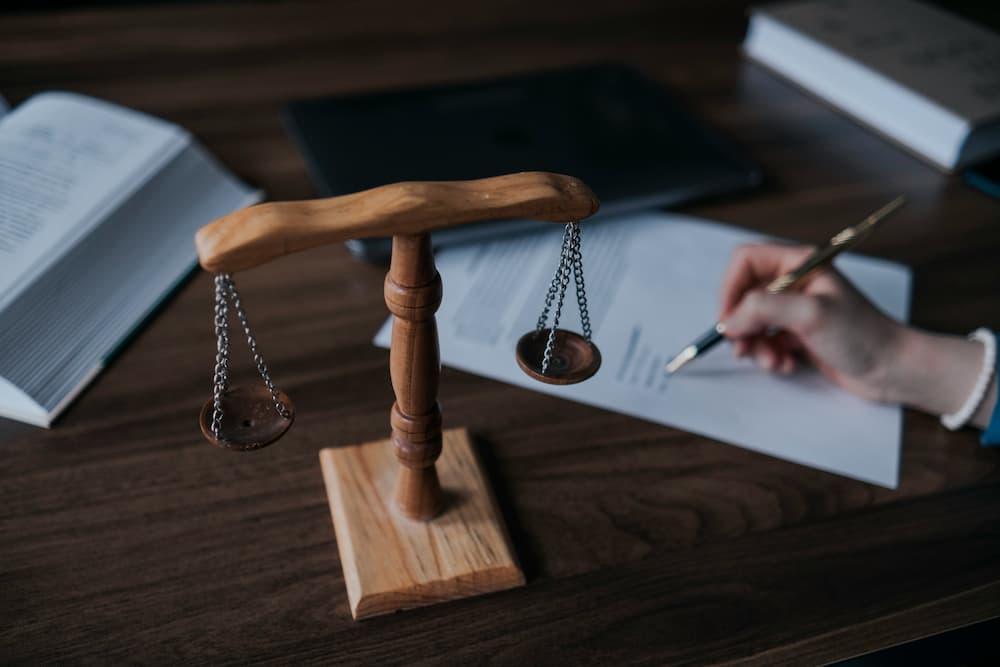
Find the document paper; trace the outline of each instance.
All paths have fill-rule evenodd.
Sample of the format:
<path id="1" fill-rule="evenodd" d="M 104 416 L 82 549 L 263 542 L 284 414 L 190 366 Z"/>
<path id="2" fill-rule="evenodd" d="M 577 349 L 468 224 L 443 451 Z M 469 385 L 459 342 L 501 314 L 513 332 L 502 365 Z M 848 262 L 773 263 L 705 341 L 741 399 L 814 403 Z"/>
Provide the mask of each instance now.
<path id="1" fill-rule="evenodd" d="M 810 368 L 785 376 L 768 373 L 749 360 L 735 358 L 727 344 L 721 344 L 671 377 L 663 372 L 665 362 L 716 321 L 722 277 L 732 253 L 739 244 L 769 240 L 752 232 L 689 217 L 652 212 L 582 225 L 582 247 L 593 339 L 602 352 L 603 366 L 591 380 L 572 386 L 547 385 L 530 379 L 516 364 L 514 349 L 519 336 L 534 328 L 560 254 L 561 225 L 545 226 L 546 232 L 441 250 L 436 259 L 445 289 L 438 317 L 442 362 L 449 366 L 538 391 L 671 426 L 804 465 L 891 488 L 897 486 L 901 437 L 901 408 L 870 403 L 848 394 Z M 911 276 L 908 268 L 888 261 L 846 254 L 836 264 L 877 305 L 898 320 L 908 318 Z M 561 327 L 581 331 L 573 282 L 568 288 Z M 375 344 L 388 347 L 391 332 L 391 317 L 376 335 Z"/>

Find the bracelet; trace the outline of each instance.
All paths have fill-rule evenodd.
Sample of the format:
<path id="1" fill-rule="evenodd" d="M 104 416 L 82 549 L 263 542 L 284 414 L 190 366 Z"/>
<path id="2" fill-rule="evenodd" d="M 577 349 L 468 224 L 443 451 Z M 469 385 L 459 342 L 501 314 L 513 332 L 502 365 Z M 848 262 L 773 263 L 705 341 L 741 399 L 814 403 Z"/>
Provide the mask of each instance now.
<path id="1" fill-rule="evenodd" d="M 954 431 L 963 427 L 977 410 L 984 399 L 994 375 L 997 350 L 996 338 L 992 332 L 984 328 L 979 328 L 969 334 L 968 339 L 980 342 L 984 347 L 984 353 L 983 364 L 972 391 L 960 409 L 955 412 L 941 417 L 941 423 L 950 430 Z"/>

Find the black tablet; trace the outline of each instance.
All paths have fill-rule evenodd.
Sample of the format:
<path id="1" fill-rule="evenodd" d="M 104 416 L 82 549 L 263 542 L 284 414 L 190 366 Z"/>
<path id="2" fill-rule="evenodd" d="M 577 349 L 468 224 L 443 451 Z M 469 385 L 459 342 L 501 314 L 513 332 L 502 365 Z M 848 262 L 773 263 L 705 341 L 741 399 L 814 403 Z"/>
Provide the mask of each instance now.
<path id="1" fill-rule="evenodd" d="M 470 179 L 522 171 L 542 170 L 574 175 L 586 182 L 602 201 L 601 217 L 641 208 L 671 206 L 698 198 L 749 189 L 762 181 L 760 169 L 732 145 L 683 110 L 659 84 L 622 65 L 602 64 L 462 84 L 292 102 L 286 109 L 286 123 L 305 157 L 316 187 L 322 196 L 337 196 L 397 181 Z M 500 233 L 520 231 L 537 224 L 520 222 L 480 223 L 434 233 L 435 245 L 460 242 Z M 348 243 L 354 253 L 371 258 L 387 256 L 389 247 L 387 239 L 361 239 Z"/>

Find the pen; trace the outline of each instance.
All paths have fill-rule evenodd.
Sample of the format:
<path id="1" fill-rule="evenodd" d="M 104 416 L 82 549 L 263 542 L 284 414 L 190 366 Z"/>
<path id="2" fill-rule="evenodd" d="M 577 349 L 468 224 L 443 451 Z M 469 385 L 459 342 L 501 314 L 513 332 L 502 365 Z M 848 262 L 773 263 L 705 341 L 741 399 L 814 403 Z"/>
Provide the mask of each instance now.
<path id="1" fill-rule="evenodd" d="M 777 278 L 768 285 L 766 289 L 769 293 L 780 293 L 801 284 L 805 278 L 826 267 L 842 252 L 856 246 L 883 220 L 900 208 L 905 202 L 905 196 L 900 195 L 856 225 L 847 228 L 834 236 L 824 245 L 818 248 L 800 265 L 792 271 Z M 665 365 L 666 374 L 672 374 L 704 352 L 712 348 L 724 338 L 725 328 L 723 322 L 717 322 L 713 327 L 687 346 Z"/>

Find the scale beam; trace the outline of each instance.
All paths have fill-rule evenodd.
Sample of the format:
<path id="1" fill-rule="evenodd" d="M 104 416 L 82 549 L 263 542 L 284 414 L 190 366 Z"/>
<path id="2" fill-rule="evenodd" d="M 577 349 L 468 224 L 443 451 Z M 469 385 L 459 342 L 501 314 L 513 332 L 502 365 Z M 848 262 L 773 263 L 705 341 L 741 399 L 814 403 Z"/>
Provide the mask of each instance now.
<path id="1" fill-rule="evenodd" d="M 574 177 L 544 172 L 523 172 L 478 180 L 395 183 L 348 195 L 314 200 L 264 203 L 236 211 L 201 228 L 196 235 L 196 245 L 201 266 L 212 273 L 230 273 L 254 267 L 282 256 L 319 246 L 363 237 L 416 235 L 471 222 L 508 219 L 529 219 L 563 223 L 585 219 L 597 211 L 600 203 L 589 187 Z"/>

